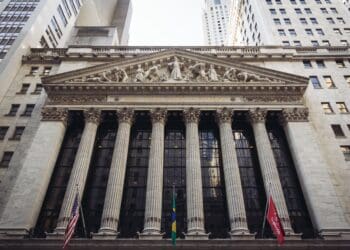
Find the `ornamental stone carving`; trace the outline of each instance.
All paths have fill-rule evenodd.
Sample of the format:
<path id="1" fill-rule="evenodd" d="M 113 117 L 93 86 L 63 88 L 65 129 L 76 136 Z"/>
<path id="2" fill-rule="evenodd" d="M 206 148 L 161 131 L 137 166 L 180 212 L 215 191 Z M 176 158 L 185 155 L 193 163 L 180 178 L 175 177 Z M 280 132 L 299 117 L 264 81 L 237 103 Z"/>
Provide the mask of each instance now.
<path id="1" fill-rule="evenodd" d="M 68 113 L 68 109 L 64 108 L 48 107 L 44 107 L 42 110 L 42 121 L 61 121 L 66 124 L 67 123 Z"/>
<path id="2" fill-rule="evenodd" d="M 232 123 L 232 118 L 234 111 L 232 109 L 224 108 L 223 109 L 217 110 L 216 115 L 216 119 L 219 124 L 224 123 Z"/>
<path id="3" fill-rule="evenodd" d="M 158 108 L 157 109 L 151 110 L 150 114 L 152 122 L 153 123 L 160 123 L 165 124 L 167 116 L 167 111 L 166 109 Z"/>
<path id="4" fill-rule="evenodd" d="M 191 72 L 193 80 L 200 82 L 208 82 L 208 80 L 207 73 L 205 71 L 206 67 L 205 63 L 197 63 L 194 65 L 189 67 L 189 69 Z"/>
<path id="5" fill-rule="evenodd" d="M 83 111 L 84 113 L 85 121 L 88 123 L 93 123 L 98 124 L 100 123 L 101 115 L 101 111 L 98 109 L 91 108 Z"/>
<path id="6" fill-rule="evenodd" d="M 309 111 L 308 108 L 287 108 L 282 110 L 282 113 L 280 117 L 281 122 L 308 122 Z"/>
<path id="7" fill-rule="evenodd" d="M 123 108 L 123 109 L 117 111 L 118 122 L 121 123 L 127 123 L 132 124 L 134 119 L 134 110 L 132 109 L 127 108 Z"/>
<path id="8" fill-rule="evenodd" d="M 249 120 L 253 123 L 265 122 L 266 121 L 267 111 L 266 109 L 257 108 L 255 109 L 250 109 L 249 112 Z"/>
<path id="9" fill-rule="evenodd" d="M 181 65 L 182 67 L 183 63 L 179 62 L 178 58 L 175 55 L 174 60 L 174 61 L 168 64 L 171 68 L 172 69 L 171 71 L 170 78 L 174 80 L 182 80 Z"/>
<path id="10" fill-rule="evenodd" d="M 190 108 L 185 110 L 184 111 L 184 117 L 185 123 L 197 123 L 199 122 L 200 114 L 200 110 L 195 108 Z"/>

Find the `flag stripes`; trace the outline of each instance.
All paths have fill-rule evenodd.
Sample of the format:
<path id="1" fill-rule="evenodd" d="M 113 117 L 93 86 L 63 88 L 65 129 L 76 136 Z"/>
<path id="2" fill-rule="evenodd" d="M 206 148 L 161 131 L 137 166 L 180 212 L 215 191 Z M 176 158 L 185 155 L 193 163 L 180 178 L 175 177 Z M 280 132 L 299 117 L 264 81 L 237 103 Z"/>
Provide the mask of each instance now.
<path id="1" fill-rule="evenodd" d="M 64 237 L 64 242 L 63 249 L 66 249 L 67 246 L 75 231 L 76 225 L 78 221 L 79 217 L 79 200 L 78 193 L 77 191 L 76 196 L 73 205 L 71 215 L 71 217 L 67 226 Z"/>

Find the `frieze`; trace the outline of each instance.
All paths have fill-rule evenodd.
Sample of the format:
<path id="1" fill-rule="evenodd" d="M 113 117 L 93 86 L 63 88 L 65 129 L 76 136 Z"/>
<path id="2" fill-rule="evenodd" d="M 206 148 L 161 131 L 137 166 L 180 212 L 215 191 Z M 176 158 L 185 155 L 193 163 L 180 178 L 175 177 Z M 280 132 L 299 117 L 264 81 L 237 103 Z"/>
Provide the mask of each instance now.
<path id="1" fill-rule="evenodd" d="M 81 96 L 77 95 L 71 96 L 73 95 L 49 95 L 48 103 L 51 104 L 73 105 L 82 104 L 93 104 L 104 103 L 107 101 L 107 97 L 105 96 L 95 96 L 87 95 Z"/>
<path id="2" fill-rule="evenodd" d="M 68 109 L 64 108 L 48 107 L 44 107 L 42 110 L 42 121 L 61 121 L 65 123 L 65 124 L 67 123 L 68 115 Z"/>
<path id="3" fill-rule="evenodd" d="M 151 110 L 150 114 L 152 122 L 153 123 L 160 123 L 165 124 L 167 116 L 167 110 L 165 109 L 158 108 L 156 109 Z"/>
<path id="4" fill-rule="evenodd" d="M 218 110 L 216 113 L 216 117 L 217 121 L 219 124 L 224 123 L 232 123 L 232 118 L 234 111 L 232 109 L 225 108 Z"/>
<path id="5" fill-rule="evenodd" d="M 281 113 L 280 119 L 282 123 L 291 122 L 308 122 L 309 112 L 308 108 L 287 108 L 282 110 L 282 115 Z"/>
<path id="6" fill-rule="evenodd" d="M 184 112 L 184 119 L 186 123 L 197 123 L 199 122 L 200 114 L 200 110 L 195 108 L 188 108 L 190 109 L 185 109 Z"/>
<path id="7" fill-rule="evenodd" d="M 267 111 L 266 109 L 257 108 L 255 109 L 250 109 L 248 113 L 249 117 L 249 120 L 253 123 L 265 122 L 266 121 Z"/>
<path id="8" fill-rule="evenodd" d="M 281 92 L 281 95 L 262 95 L 264 94 L 258 95 L 248 95 L 244 97 L 244 100 L 248 102 L 257 102 L 276 103 L 289 103 L 302 102 L 302 95 L 283 95 Z"/>

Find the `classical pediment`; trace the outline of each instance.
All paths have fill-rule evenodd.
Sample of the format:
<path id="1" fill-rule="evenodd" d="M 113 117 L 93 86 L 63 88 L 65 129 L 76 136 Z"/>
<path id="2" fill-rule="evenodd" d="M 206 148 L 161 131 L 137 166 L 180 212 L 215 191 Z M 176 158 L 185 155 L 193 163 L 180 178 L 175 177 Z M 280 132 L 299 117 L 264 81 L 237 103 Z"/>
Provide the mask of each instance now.
<path id="1" fill-rule="evenodd" d="M 306 84 L 306 79 L 302 77 L 241 63 L 238 61 L 229 61 L 226 59 L 219 59 L 212 56 L 198 54 L 184 50 L 168 50 L 148 55 L 116 62 L 109 63 L 55 75 L 43 78 L 43 84 L 59 84 L 92 83 L 96 84 L 131 83 L 238 83 L 275 84 Z"/>

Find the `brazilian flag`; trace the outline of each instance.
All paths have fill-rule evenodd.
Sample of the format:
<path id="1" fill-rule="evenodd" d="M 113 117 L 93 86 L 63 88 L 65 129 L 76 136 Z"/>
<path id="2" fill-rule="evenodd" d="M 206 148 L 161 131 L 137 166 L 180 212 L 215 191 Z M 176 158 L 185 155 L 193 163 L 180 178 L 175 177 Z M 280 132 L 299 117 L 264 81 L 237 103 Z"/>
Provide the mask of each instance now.
<path id="1" fill-rule="evenodd" d="M 176 201 L 175 186 L 173 187 L 173 191 L 172 208 L 171 219 L 172 223 L 171 228 L 171 234 L 172 242 L 173 246 L 176 246 Z"/>

